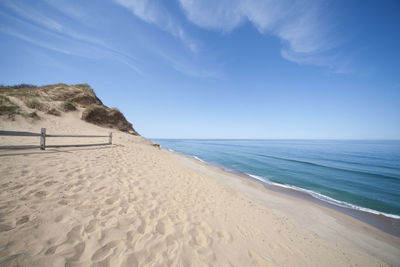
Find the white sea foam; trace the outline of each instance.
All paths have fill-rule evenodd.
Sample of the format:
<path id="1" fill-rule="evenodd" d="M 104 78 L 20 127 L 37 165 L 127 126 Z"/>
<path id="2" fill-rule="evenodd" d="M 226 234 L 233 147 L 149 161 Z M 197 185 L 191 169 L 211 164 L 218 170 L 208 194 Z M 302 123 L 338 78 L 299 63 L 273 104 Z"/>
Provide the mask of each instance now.
<path id="1" fill-rule="evenodd" d="M 167 149 L 171 152 L 175 152 L 175 151 L 171 149 Z"/>
<path id="2" fill-rule="evenodd" d="M 204 163 L 206 162 L 196 156 L 194 156 L 192 157 L 198 160 L 203 163 Z"/>
<path id="3" fill-rule="evenodd" d="M 315 192 L 311 190 L 305 189 L 295 186 L 284 184 L 276 183 L 271 181 L 266 178 L 246 173 L 249 176 L 264 183 L 276 186 L 303 192 L 313 197 L 325 202 L 342 207 L 357 210 L 374 214 L 378 215 L 382 215 L 388 217 L 396 219 L 400 219 L 400 216 L 377 211 L 372 209 L 362 207 L 349 203 L 342 201 L 337 200 L 319 193 Z"/>
<path id="4" fill-rule="evenodd" d="M 250 176 L 251 177 L 264 183 L 267 183 L 267 180 L 259 176 L 254 175 L 246 173 L 246 175 Z"/>

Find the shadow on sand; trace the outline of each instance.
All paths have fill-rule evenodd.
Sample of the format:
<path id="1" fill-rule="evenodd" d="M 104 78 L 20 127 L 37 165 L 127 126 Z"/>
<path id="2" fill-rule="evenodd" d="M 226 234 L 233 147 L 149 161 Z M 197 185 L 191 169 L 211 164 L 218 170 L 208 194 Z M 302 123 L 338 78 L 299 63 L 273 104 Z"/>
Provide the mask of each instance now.
<path id="1" fill-rule="evenodd" d="M 41 154 L 62 153 L 71 153 L 75 151 L 81 151 L 105 149 L 110 149 L 119 145 L 112 145 L 110 146 L 105 147 L 101 147 L 79 148 L 79 147 L 71 149 L 72 148 L 64 149 L 58 149 L 50 148 L 46 150 L 31 149 L 19 149 L 18 153 L 9 153 L 11 152 L 15 152 L 15 150 L 7 150 L 9 149 L 2 151 L 0 149 L 0 157 L 15 156 L 19 156 L 23 155 L 24 156 Z M 20 150 L 24 150 L 23 152 Z"/>

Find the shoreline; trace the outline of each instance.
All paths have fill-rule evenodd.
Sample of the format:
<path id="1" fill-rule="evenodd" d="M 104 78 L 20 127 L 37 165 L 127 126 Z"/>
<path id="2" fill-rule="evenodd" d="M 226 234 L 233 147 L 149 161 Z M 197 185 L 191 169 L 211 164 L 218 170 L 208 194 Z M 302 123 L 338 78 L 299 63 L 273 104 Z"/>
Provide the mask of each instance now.
<path id="1" fill-rule="evenodd" d="M 87 266 L 95 265 L 110 266 L 142 266 L 150 263 L 173 266 L 205 265 L 216 266 L 399 266 L 400 238 L 380 230 L 373 226 L 336 210 L 291 195 L 273 191 L 263 184 L 243 175 L 233 173 L 183 154 L 155 148 L 149 140 L 113 130 L 113 146 L 84 148 L 51 148 L 47 150 L 9 151 L 2 151 L 0 207 L 0 265 L 52 266 L 56 265 Z M 102 134 L 106 129 L 76 120 L 75 113 L 59 118 L 50 117 L 40 125 L 55 133 L 88 134 Z M 39 127 L 21 122 L 6 125 L 8 130 L 33 130 Z M 26 144 L 33 139 L 9 138 L 0 138 L 0 142 Z M 54 140 L 49 142 L 66 143 L 79 143 L 78 137 L 65 140 Z"/>
<path id="2" fill-rule="evenodd" d="M 299 191 L 294 189 L 281 187 L 271 184 L 265 183 L 249 176 L 245 178 L 251 178 L 258 182 L 262 183 L 267 189 L 277 192 L 286 194 L 309 201 L 328 208 L 335 210 L 369 224 L 382 231 L 397 237 L 400 237 L 400 219 L 393 218 L 383 215 L 379 214 L 375 214 L 365 211 L 344 207 L 327 202 L 317 198 L 305 192 Z"/>
<path id="3" fill-rule="evenodd" d="M 363 210 L 356 209 L 351 207 L 344 207 L 321 199 L 316 197 L 311 194 L 301 190 L 297 190 L 289 186 L 282 185 L 276 185 L 272 182 L 267 182 L 261 179 L 262 177 L 258 178 L 257 176 L 235 170 L 232 170 L 220 165 L 207 162 L 195 156 L 187 155 L 167 148 L 161 147 L 166 151 L 178 154 L 188 158 L 193 159 L 208 166 L 215 167 L 222 171 L 227 172 L 255 182 L 264 186 L 265 189 L 305 200 L 330 209 L 337 211 L 366 223 L 384 232 L 396 237 L 400 237 L 400 219 L 387 216 L 377 210 L 377 214 Z M 345 203 L 351 205 L 353 204 L 347 203 Z"/>

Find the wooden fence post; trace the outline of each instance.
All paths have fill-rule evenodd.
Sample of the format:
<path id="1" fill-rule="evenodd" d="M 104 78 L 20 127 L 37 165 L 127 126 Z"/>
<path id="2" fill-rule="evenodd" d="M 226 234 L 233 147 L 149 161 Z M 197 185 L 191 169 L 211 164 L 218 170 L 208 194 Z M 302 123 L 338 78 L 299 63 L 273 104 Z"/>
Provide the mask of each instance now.
<path id="1" fill-rule="evenodd" d="M 40 150 L 45 150 L 46 134 L 46 128 L 41 128 L 40 144 Z"/>
<path id="2" fill-rule="evenodd" d="M 109 144 L 112 144 L 112 132 L 110 132 L 109 135 Z"/>

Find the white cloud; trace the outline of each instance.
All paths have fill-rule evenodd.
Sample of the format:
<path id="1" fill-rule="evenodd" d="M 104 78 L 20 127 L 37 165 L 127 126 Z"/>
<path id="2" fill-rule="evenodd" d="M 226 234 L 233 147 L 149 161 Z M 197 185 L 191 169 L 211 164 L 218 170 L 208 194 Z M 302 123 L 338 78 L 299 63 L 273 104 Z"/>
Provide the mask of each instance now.
<path id="1" fill-rule="evenodd" d="M 164 23 L 169 20 L 168 16 L 164 14 L 165 13 L 161 10 L 161 6 L 156 3 L 155 1 L 143 0 L 129 1 L 131 0 L 115 0 L 115 2 L 128 9 L 141 19 L 149 23 L 153 23 L 158 24 Z"/>
<path id="2" fill-rule="evenodd" d="M 187 0 L 179 1 L 184 10 L 189 20 L 199 26 L 204 28 L 213 29 L 220 29 L 225 31 L 229 31 L 241 24 L 245 20 L 239 6 L 240 1 L 235 0 L 205 1 Z"/>
<path id="3" fill-rule="evenodd" d="M 353 68 L 351 66 L 351 60 L 352 59 L 348 58 L 344 60 L 337 55 L 324 55 L 318 54 L 316 55 L 300 53 L 293 52 L 293 50 L 282 48 L 281 51 L 281 56 L 287 60 L 294 62 L 300 65 L 312 65 L 316 66 L 327 67 L 335 73 L 342 74 L 348 74 L 354 72 Z"/>
<path id="4" fill-rule="evenodd" d="M 105 50 L 94 46 L 89 44 L 83 45 L 79 44 L 77 45 L 71 40 L 64 39 L 61 37 L 57 37 L 64 41 L 60 46 L 60 42 L 56 43 L 52 43 L 28 36 L 10 28 L 0 26 L 0 33 L 6 34 L 27 42 L 39 47 L 43 48 L 63 54 L 71 56 L 75 56 L 95 60 L 101 58 L 105 58 L 115 60 L 121 63 L 126 65 L 133 70 L 139 74 L 144 75 L 140 68 L 135 65 L 132 61 L 131 57 L 123 54 Z"/>
<path id="5" fill-rule="evenodd" d="M 262 1 L 256 0 L 223 0 L 217 1 L 207 0 L 203 1 L 195 0 L 179 0 L 180 4 L 189 20 L 200 27 L 220 30 L 228 32 L 239 26 L 247 20 L 251 22 L 261 31 L 265 31 L 275 24 L 285 13 L 285 1 L 276 1 L 266 0 Z"/>
<path id="6" fill-rule="evenodd" d="M 309 13 L 303 14 L 294 20 L 284 23 L 278 27 L 275 34 L 288 44 L 288 48 L 294 52 L 301 53 L 309 53 L 316 52 L 324 48 L 324 40 L 321 35 L 323 35 L 318 28 L 318 22 L 313 14 L 314 13 L 307 12 Z"/>
<path id="7" fill-rule="evenodd" d="M 301 64 L 313 64 L 318 60 L 318 56 L 332 48 L 332 42 L 328 39 L 329 29 L 322 18 L 322 2 L 318 2 L 314 0 L 224 0 L 217 1 L 210 0 L 179 0 L 181 6 L 188 19 L 193 23 L 202 28 L 219 30 L 223 32 L 230 32 L 247 21 L 251 23 L 263 34 L 270 34 L 278 37 L 282 42 L 282 56 L 287 60 Z M 317 63 L 320 65 L 333 65 L 325 58 Z"/>
<path id="8" fill-rule="evenodd" d="M 164 57 L 164 59 L 168 61 L 175 70 L 188 76 L 199 78 L 220 78 L 222 77 L 221 73 L 214 71 L 202 68 L 200 68 L 194 65 L 189 63 L 185 63 L 181 61 L 177 61 L 177 60 L 170 57 Z"/>
<path id="9" fill-rule="evenodd" d="M 216 78 L 221 79 L 224 75 L 215 65 L 219 64 L 212 64 L 211 63 L 212 67 L 204 67 L 204 63 L 197 60 L 195 62 L 191 59 L 185 56 L 180 55 L 179 53 L 175 53 L 171 51 L 167 52 L 163 49 L 159 47 L 153 47 L 153 51 L 156 55 L 162 59 L 176 71 L 188 76 L 196 78 Z"/>
<path id="10" fill-rule="evenodd" d="M 54 30 L 59 32 L 63 30 L 63 26 L 61 24 L 54 20 L 33 9 L 28 6 L 24 5 L 21 4 L 21 2 L 13 1 L 5 1 L 4 4 L 9 8 L 22 17 L 33 22 L 38 25 L 40 25 L 49 29 Z"/>
<path id="11" fill-rule="evenodd" d="M 162 4 L 162 1 L 154 0 L 113 0 L 118 4 L 126 8 L 139 18 L 145 22 L 153 24 L 166 31 L 170 33 L 177 38 L 179 38 L 192 52 L 196 52 L 198 47 L 197 43 L 189 38 L 186 33 L 182 27 L 174 18 Z"/>
<path id="12" fill-rule="evenodd" d="M 79 6 L 73 5 L 72 6 L 71 1 L 59 0 L 45 0 L 47 4 L 48 4 L 62 13 L 69 16 L 79 20 L 80 21 L 84 23 L 88 23 L 88 17 L 86 13 Z"/>
<path id="13" fill-rule="evenodd" d="M 5 1 L 4 5 L 24 19 L 24 21 L 12 15 L 1 12 L 3 17 L 13 20 L 23 27 L 29 29 L 29 34 L 24 34 L 17 30 L 10 28 L 0 27 L 0 32 L 20 39 L 40 47 L 65 54 L 94 59 L 101 57 L 118 61 L 128 66 L 139 74 L 144 74 L 137 65 L 135 58 L 120 50 L 114 48 L 103 40 L 71 29 L 63 25 L 56 20 L 51 18 L 40 11 L 20 2 Z M 30 33 L 35 31 L 45 35 L 49 38 L 46 41 L 36 37 L 31 37 Z"/>
<path id="14" fill-rule="evenodd" d="M 34 23 L 36 25 L 41 26 L 47 29 L 70 37 L 75 39 L 92 43 L 98 45 L 107 46 L 104 41 L 90 36 L 86 34 L 82 34 L 78 32 L 72 30 L 62 25 L 62 24 L 39 11 L 27 5 L 20 2 L 15 2 L 5 1 L 6 6 L 23 18 Z"/>
<path id="15" fill-rule="evenodd" d="M 55 51 L 63 54 L 70 55 L 75 55 L 82 56 L 75 53 L 69 50 L 61 48 L 61 47 L 54 45 L 52 45 L 47 42 L 38 40 L 30 37 L 17 31 L 4 27 L 0 27 L 0 31 L 4 34 L 6 34 L 33 44 L 40 47 Z"/>

